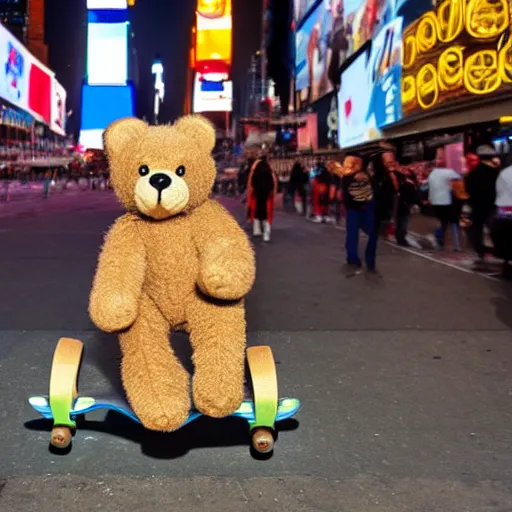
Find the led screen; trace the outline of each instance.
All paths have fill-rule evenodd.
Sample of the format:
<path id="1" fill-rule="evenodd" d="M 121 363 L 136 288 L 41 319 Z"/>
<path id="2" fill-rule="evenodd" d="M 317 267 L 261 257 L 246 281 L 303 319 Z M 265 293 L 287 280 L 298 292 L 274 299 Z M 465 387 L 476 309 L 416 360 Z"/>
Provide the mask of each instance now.
<path id="1" fill-rule="evenodd" d="M 333 90 L 339 76 L 339 69 L 343 62 L 365 44 L 369 40 L 379 34 L 382 28 L 395 18 L 396 9 L 394 0 L 324 0 L 307 13 L 307 17 L 298 26 L 296 37 L 296 86 L 299 106 L 305 106 Z M 409 0 L 419 2 L 424 0 Z"/>
<path id="2" fill-rule="evenodd" d="M 82 91 L 82 117 L 80 137 L 80 144 L 87 148 L 98 149 L 103 149 L 103 133 L 106 127 L 113 122 L 121 118 L 134 116 L 134 92 L 132 86 L 128 85 L 124 86 L 94 86 L 84 85 Z"/>
<path id="3" fill-rule="evenodd" d="M 305 16 L 308 11 L 318 0 L 294 0 L 294 19 L 299 22 Z"/>
<path id="4" fill-rule="evenodd" d="M 126 83 L 128 72 L 128 30 L 127 25 L 124 21 L 123 23 L 88 23 L 88 38 L 87 71 L 89 84 L 118 85 Z"/>
<path id="5" fill-rule="evenodd" d="M 229 64 L 232 58 L 232 24 L 231 13 L 220 18 L 210 19 L 198 14 L 196 28 L 196 44 L 195 53 L 197 62 L 215 60 L 220 60 Z"/>
<path id="6" fill-rule="evenodd" d="M 51 130 L 62 135 L 66 135 L 66 104 L 67 94 L 64 88 L 57 80 L 53 79 L 52 88 L 52 117 L 50 126 Z"/>
<path id="7" fill-rule="evenodd" d="M 382 137 L 382 128 L 400 120 L 402 115 L 400 88 L 401 76 L 401 36 L 403 19 L 397 18 L 382 29 L 379 34 L 348 66 L 342 73 L 340 89 L 338 93 L 338 142 L 341 148 L 346 148 L 378 139 Z"/>
<path id="8" fill-rule="evenodd" d="M 231 81 L 219 82 L 215 82 L 201 81 L 196 74 L 194 88 L 193 107 L 193 111 L 197 113 L 202 112 L 232 112 L 233 89 L 233 85 Z"/>
<path id="9" fill-rule="evenodd" d="M 96 9 L 127 9 L 127 0 L 87 0 L 87 9 L 93 10 Z"/>

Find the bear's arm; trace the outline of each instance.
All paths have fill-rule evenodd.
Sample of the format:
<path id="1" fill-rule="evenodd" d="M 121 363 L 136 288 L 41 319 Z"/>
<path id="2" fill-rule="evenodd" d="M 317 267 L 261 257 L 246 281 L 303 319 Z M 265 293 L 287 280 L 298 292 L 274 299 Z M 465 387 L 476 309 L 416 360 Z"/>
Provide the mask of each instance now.
<path id="1" fill-rule="evenodd" d="M 224 300 L 238 300 L 244 297 L 252 288 L 255 278 L 255 257 L 253 249 L 246 234 L 232 216 L 218 203 L 214 201 L 208 201 L 194 212 L 192 225 L 194 241 L 200 258 L 200 269 L 198 285 L 204 293 L 214 298 Z"/>
<path id="2" fill-rule="evenodd" d="M 119 218 L 110 229 L 106 237 L 99 259 L 90 296 L 89 311 L 91 319 L 97 327 L 106 332 L 114 332 L 123 330 L 129 327 L 136 319 L 145 272 L 146 264 L 145 249 L 137 228 L 135 218 L 128 214 Z"/>

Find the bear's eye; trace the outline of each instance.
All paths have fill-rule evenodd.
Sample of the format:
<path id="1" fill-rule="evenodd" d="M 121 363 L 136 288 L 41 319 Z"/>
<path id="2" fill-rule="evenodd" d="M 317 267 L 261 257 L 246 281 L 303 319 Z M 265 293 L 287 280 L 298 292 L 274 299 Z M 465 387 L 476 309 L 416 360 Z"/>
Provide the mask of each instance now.
<path id="1" fill-rule="evenodd" d="M 176 175 L 180 177 L 183 177 L 185 174 L 185 167 L 182 165 L 176 169 Z"/>
<path id="2" fill-rule="evenodd" d="M 150 171 L 149 167 L 147 165 L 143 165 L 139 167 L 139 175 L 143 177 L 148 175 Z"/>

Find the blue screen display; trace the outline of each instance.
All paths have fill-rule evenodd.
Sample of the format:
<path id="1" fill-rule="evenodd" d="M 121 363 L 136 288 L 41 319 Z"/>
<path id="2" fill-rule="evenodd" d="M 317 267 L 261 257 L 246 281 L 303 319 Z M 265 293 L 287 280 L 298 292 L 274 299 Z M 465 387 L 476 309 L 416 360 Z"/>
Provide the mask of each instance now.
<path id="1" fill-rule="evenodd" d="M 134 116 L 134 103 L 135 97 L 132 85 L 120 86 L 94 86 L 84 85 L 82 91 L 82 117 L 81 130 L 105 129 L 110 123 L 124 117 Z"/>

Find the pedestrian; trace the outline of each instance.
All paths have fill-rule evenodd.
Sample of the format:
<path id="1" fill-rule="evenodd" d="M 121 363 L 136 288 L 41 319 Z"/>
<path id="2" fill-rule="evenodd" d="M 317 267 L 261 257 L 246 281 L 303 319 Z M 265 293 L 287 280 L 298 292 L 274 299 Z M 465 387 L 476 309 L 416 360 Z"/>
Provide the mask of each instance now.
<path id="1" fill-rule="evenodd" d="M 491 252 L 484 242 L 484 229 L 489 223 L 494 213 L 496 197 L 496 185 L 498 176 L 500 169 L 500 163 L 496 150 L 490 145 L 483 145 L 478 147 L 476 153 L 479 159 L 479 163 L 465 176 L 465 187 L 469 197 L 469 204 L 471 208 L 471 224 L 469 228 L 469 235 L 473 248 L 477 255 L 476 265 L 484 264 L 486 254 Z"/>
<path id="2" fill-rule="evenodd" d="M 343 160 L 343 176 L 342 180 L 343 194 L 346 212 L 346 255 L 347 259 L 346 270 L 346 277 L 353 277 L 361 272 L 362 264 L 359 254 L 359 234 L 361 230 L 367 234 L 368 238 L 365 254 L 366 270 L 366 276 L 371 279 L 382 277 L 376 268 L 376 255 L 378 236 L 375 220 L 375 209 L 373 185 L 371 176 L 362 158 L 356 154 L 348 154 Z"/>
<path id="3" fill-rule="evenodd" d="M 307 186 L 309 179 L 306 171 L 300 160 L 297 160 L 292 168 L 288 185 L 287 194 L 290 202 L 294 205 L 297 194 L 301 200 L 301 206 L 300 210 L 297 209 L 301 215 L 306 215 L 307 209 Z"/>
<path id="4" fill-rule="evenodd" d="M 263 152 L 258 159 L 253 163 L 248 179 L 247 208 L 247 217 L 253 224 L 253 236 L 263 236 L 263 242 L 269 242 L 271 238 L 271 228 L 273 220 L 275 195 L 277 194 L 277 180 L 270 166 L 266 156 Z"/>
<path id="5" fill-rule="evenodd" d="M 388 150 L 383 151 L 379 149 L 376 154 L 372 156 L 370 165 L 373 176 L 372 180 L 374 189 L 375 207 L 375 219 L 377 235 L 381 234 L 385 239 L 394 231 L 393 227 L 393 223 L 395 219 L 397 196 L 399 189 L 399 184 L 395 172 L 398 166 L 395 159 L 393 152 Z"/>
<path id="6" fill-rule="evenodd" d="M 429 201 L 434 209 L 435 215 L 439 222 L 439 226 L 435 233 L 437 243 L 440 248 L 445 248 L 446 229 L 451 225 L 453 247 L 455 251 L 461 251 L 461 237 L 459 219 L 453 200 L 453 183 L 463 178 L 453 169 L 446 167 L 445 148 L 437 148 L 435 165 L 429 175 L 428 180 Z"/>
<path id="7" fill-rule="evenodd" d="M 499 175 L 496 182 L 496 198 L 495 202 L 496 210 L 494 217 L 490 223 L 491 231 L 491 236 L 494 247 L 494 255 L 504 260 L 504 272 L 508 271 L 508 265 L 512 258 L 512 165 L 502 170 Z"/>
<path id="8" fill-rule="evenodd" d="M 331 176 L 323 162 L 319 160 L 316 165 L 316 172 L 311 185 L 313 212 L 313 216 L 312 221 L 316 223 L 329 222 L 329 213 Z"/>

